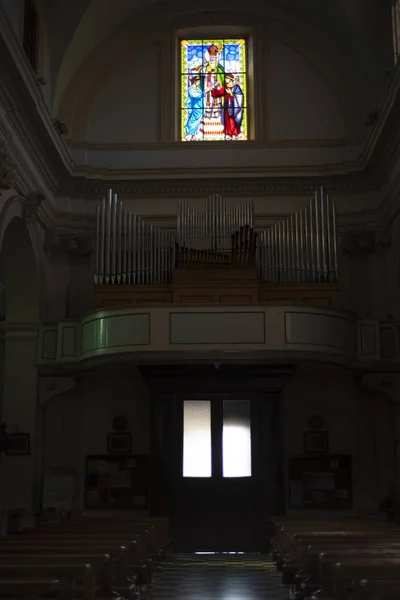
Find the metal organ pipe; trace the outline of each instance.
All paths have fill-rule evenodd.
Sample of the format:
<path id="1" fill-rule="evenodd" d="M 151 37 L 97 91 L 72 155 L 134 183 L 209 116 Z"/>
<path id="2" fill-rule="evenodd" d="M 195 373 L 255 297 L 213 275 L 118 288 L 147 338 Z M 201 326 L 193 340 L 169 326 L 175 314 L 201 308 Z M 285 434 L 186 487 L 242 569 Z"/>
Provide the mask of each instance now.
<path id="1" fill-rule="evenodd" d="M 265 252 L 261 247 L 258 253 L 261 278 L 265 282 L 274 282 L 323 283 L 336 282 L 338 278 L 336 213 L 335 204 L 322 188 L 320 189 L 303 209 L 268 228 L 267 235 L 260 234 L 260 245 L 265 246 L 270 260 L 264 260 Z"/>
<path id="2" fill-rule="evenodd" d="M 126 209 L 111 189 L 98 207 L 96 217 L 95 284 L 168 284 L 171 280 L 176 263 L 186 262 L 202 264 L 206 258 L 207 264 L 233 264 L 245 266 L 252 265 L 255 258 L 262 282 L 302 283 L 335 282 L 338 278 L 336 211 L 335 204 L 321 188 L 304 208 L 257 234 L 253 230 L 253 202 L 248 201 L 228 206 L 227 200 L 219 194 L 212 194 L 206 199 L 205 209 L 179 201 L 177 208 L 177 233 L 172 233 L 151 224 L 141 217 Z"/>

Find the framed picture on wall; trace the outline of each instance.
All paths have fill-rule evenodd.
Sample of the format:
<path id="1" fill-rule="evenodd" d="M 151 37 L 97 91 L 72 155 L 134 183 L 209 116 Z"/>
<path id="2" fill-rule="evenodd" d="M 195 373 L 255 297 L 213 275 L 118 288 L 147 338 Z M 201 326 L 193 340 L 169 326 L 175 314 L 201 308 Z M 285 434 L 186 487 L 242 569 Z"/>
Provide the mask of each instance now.
<path id="1" fill-rule="evenodd" d="M 21 456 L 30 455 L 30 434 L 26 433 L 21 433 L 8 434 L 8 443 L 5 452 L 7 456 Z"/>
<path id="2" fill-rule="evenodd" d="M 320 454 L 329 452 L 329 443 L 328 432 L 324 431 L 308 431 L 304 433 L 304 452 L 309 453 Z"/>
<path id="3" fill-rule="evenodd" d="M 125 432 L 123 433 L 112 433 L 108 434 L 108 454 L 131 454 L 132 445 L 131 434 Z"/>

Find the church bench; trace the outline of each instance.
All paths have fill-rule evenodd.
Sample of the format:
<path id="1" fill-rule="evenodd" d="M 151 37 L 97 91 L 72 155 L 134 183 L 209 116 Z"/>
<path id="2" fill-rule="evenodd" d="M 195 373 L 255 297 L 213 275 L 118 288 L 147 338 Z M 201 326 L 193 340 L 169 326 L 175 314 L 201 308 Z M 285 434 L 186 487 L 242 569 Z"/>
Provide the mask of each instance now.
<path id="1" fill-rule="evenodd" d="M 71 569 L 58 566 L 55 571 L 50 567 L 43 565 L 43 568 L 37 566 L 26 568 L 22 565 L 14 567 L 5 567 L 4 570 L 0 570 L 0 592 L 1 596 L 11 596 L 23 600 L 45 597 L 54 595 L 58 598 L 65 600 L 72 600 L 76 595 L 82 598 L 82 600 L 94 600 L 96 591 L 95 582 L 95 575 L 94 571 L 90 565 L 76 565 Z M 59 577 L 55 575 L 56 570 L 61 576 Z M 80 577 L 80 581 L 75 581 Z"/>
<path id="2" fill-rule="evenodd" d="M 50 541 L 37 537 L 28 543 L 19 536 L 10 543 L 9 536 L 0 546 L 1 554 L 20 556 L 22 561 L 27 555 L 58 556 L 71 555 L 84 557 L 86 562 L 91 555 L 99 555 L 99 550 L 106 550 L 110 558 L 110 565 L 107 561 L 103 566 L 103 572 L 100 578 L 103 581 L 109 581 L 111 572 L 113 586 L 120 588 L 122 582 L 138 578 L 144 583 L 151 583 L 154 570 L 152 562 L 145 557 L 141 557 L 137 552 L 136 541 L 128 544 L 120 545 L 114 544 L 108 545 L 103 541 L 89 541 L 78 539 L 72 542 L 61 539 Z"/>
<path id="3" fill-rule="evenodd" d="M 58 580 L 44 579 L 45 580 L 13 579 L 0 579 L 0 583 L 1 597 L 10 597 L 14 599 L 17 598 L 20 600 L 35 600 L 39 598 L 66 598 L 66 593 L 61 584 Z"/>
<path id="4" fill-rule="evenodd" d="M 139 538 L 133 539 L 127 536 L 101 535 L 94 536 L 89 537 L 76 535 L 72 537 L 62 536 L 50 537 L 37 533 L 26 536 L 9 536 L 5 538 L 0 546 L 0 550 L 5 551 L 5 549 L 22 553 L 30 553 L 39 552 L 64 554 L 78 551 L 82 553 L 97 554 L 100 552 L 106 552 L 114 556 L 120 552 L 121 547 L 126 547 L 133 563 L 137 563 L 142 559 L 147 558 L 147 551 L 149 547 L 148 540 Z"/>
<path id="5" fill-rule="evenodd" d="M 369 580 L 370 584 L 370 589 L 372 592 L 372 583 L 376 589 L 383 590 L 397 585 L 397 589 L 400 590 L 400 573 L 399 569 L 400 561 L 393 561 L 393 564 L 369 561 L 365 562 L 361 559 L 351 561 L 342 561 L 334 566 L 333 585 L 333 590 L 338 600 L 345 600 L 347 591 L 349 588 L 362 590 L 361 582 L 365 579 Z M 370 594 L 366 588 L 366 599 Z"/>
<path id="6" fill-rule="evenodd" d="M 10 554 L 12 552 L 15 566 L 15 559 L 19 556 L 21 561 L 25 561 L 27 570 L 44 570 L 42 560 L 46 560 L 51 570 L 58 571 L 61 565 L 67 568 L 75 562 L 82 561 L 93 564 L 95 574 L 96 589 L 111 589 L 123 595 L 129 595 L 132 584 L 145 585 L 151 583 L 155 566 L 149 556 L 164 539 L 167 532 L 165 519 L 162 524 L 164 529 L 151 526 L 144 527 L 144 522 L 119 522 L 115 528 L 113 520 L 101 520 L 97 522 L 91 521 L 83 528 L 69 527 L 70 522 L 46 524 L 5 537 L 0 547 L 3 556 L 8 555 L 5 565 L 0 559 L 0 575 L 10 563 Z M 110 561 L 99 566 L 99 557 L 104 557 L 103 550 L 109 550 Z M 83 583 L 78 576 L 74 579 L 82 590 Z M 31 554 L 35 554 L 35 560 L 29 563 L 26 559 Z M 155 536 L 160 530 L 163 535 Z M 47 557 L 42 559 L 37 557 Z"/>
<path id="7" fill-rule="evenodd" d="M 378 546 L 369 546 L 361 548 L 355 547 L 332 546 L 327 548 L 325 547 L 309 547 L 308 559 L 304 565 L 306 571 L 310 573 L 311 579 L 315 579 L 319 580 L 324 577 L 325 573 L 332 569 L 332 565 L 342 560 L 354 558 L 377 560 L 394 559 L 400 559 L 400 544 L 397 548 L 393 548 L 385 544 L 381 544 Z"/>
<path id="8" fill-rule="evenodd" d="M 291 521 L 289 527 L 283 519 L 280 523 L 274 522 L 275 538 L 272 555 L 276 562 L 278 568 L 283 571 L 283 581 L 292 584 L 297 581 L 297 588 L 309 575 L 314 582 L 321 581 L 321 563 L 328 572 L 324 576 L 333 577 L 332 566 L 338 562 L 348 562 L 352 559 L 359 560 L 365 558 L 375 565 L 372 569 L 378 569 L 382 574 L 382 561 L 399 558 L 400 552 L 400 531 L 393 528 L 380 520 L 358 519 L 350 518 L 345 520 L 340 519 L 320 521 L 300 519 L 296 521 Z M 331 550 L 332 558 L 330 562 L 328 555 Z M 358 573 L 354 571 L 354 575 L 357 580 Z M 299 570 L 303 571 L 300 577 Z M 362 555 L 359 548 L 363 549 Z"/>
<path id="9" fill-rule="evenodd" d="M 96 519 L 90 517 L 77 520 L 48 524 L 44 525 L 41 529 L 48 531 L 49 535 L 53 534 L 58 535 L 59 531 L 64 531 L 71 535 L 77 532 L 91 534 L 91 532 L 110 531 L 127 533 L 125 532 L 140 533 L 147 532 L 154 550 L 157 551 L 165 548 L 170 540 L 170 524 L 169 519 L 151 519 L 135 518 L 123 520 L 115 520 L 110 518 Z"/>
<path id="10" fill-rule="evenodd" d="M 400 542 L 400 533 L 392 530 L 391 532 L 385 531 L 356 531 L 348 530 L 338 535 L 329 533 L 324 535 L 316 535 L 303 532 L 282 535 L 276 540 L 281 552 L 287 553 L 301 561 L 306 557 L 309 547 L 317 546 L 326 550 L 333 545 L 341 545 L 344 547 L 355 547 L 375 545 L 380 543 L 388 545 L 392 545 Z"/>
<path id="11" fill-rule="evenodd" d="M 377 589 L 381 595 L 384 589 L 391 593 L 396 587 L 399 594 L 400 582 L 399 564 L 386 564 L 370 561 L 367 565 L 362 560 L 352 563 L 341 562 L 340 566 L 332 565 L 331 573 L 324 573 L 323 577 L 317 580 L 306 577 L 301 577 L 292 585 L 292 589 L 300 600 L 308 597 L 318 590 L 322 592 L 316 597 L 326 600 L 354 600 L 359 598 L 365 600 L 377 600 L 375 596 Z M 386 596 L 380 595 L 379 600 L 386 600 Z"/>
<path id="12" fill-rule="evenodd" d="M 37 579 L 34 574 L 51 573 L 60 580 L 60 584 L 65 593 L 71 586 L 67 584 L 74 580 L 75 595 L 83 596 L 86 587 L 84 577 L 79 572 L 80 566 L 90 560 L 94 576 L 95 589 L 103 593 L 115 591 L 123 595 L 128 595 L 133 584 L 142 585 L 147 585 L 151 583 L 152 573 L 152 566 L 148 564 L 133 564 L 126 550 L 113 558 L 108 555 L 71 554 L 67 555 L 63 554 L 36 554 L 32 555 L 21 553 L 15 553 L 15 548 L 13 555 L 2 553 L 0 557 L 0 578 L 4 579 L 6 575 L 17 572 L 22 578 Z"/>
<path id="13" fill-rule="evenodd" d="M 143 552 L 148 550 L 155 555 L 162 549 L 166 548 L 167 536 L 166 538 L 167 531 L 160 527 L 148 526 L 144 527 L 143 524 L 117 527 L 110 523 L 105 524 L 99 523 L 99 525 L 91 524 L 89 526 L 80 528 L 66 527 L 60 527 L 55 524 L 52 526 L 48 525 L 42 526 L 11 535 L 17 539 L 21 537 L 35 538 L 39 535 L 47 539 L 57 538 L 61 536 L 66 540 L 85 537 L 87 539 L 97 539 L 101 537 L 109 539 L 114 538 L 118 538 L 122 541 L 129 538 L 138 537 L 138 544 Z"/>
<path id="14" fill-rule="evenodd" d="M 354 588 L 354 591 L 356 599 L 365 600 L 398 600 L 399 596 L 399 581 L 397 578 L 394 580 L 385 579 L 385 580 L 369 578 L 363 579 L 357 582 Z"/>
<path id="15" fill-rule="evenodd" d="M 92 566 L 84 563 L 67 565 L 63 564 L 54 565 L 50 563 L 38 565 L 26 565 L 23 561 L 19 564 L 9 565 L 0 565 L 0 590 L 1 588 L 1 581 L 11 581 L 16 580 L 27 581 L 42 581 L 46 579 L 56 580 L 60 582 L 60 591 L 63 596 L 72 598 L 78 586 L 81 592 L 81 597 L 85 600 L 90 600 L 94 597 L 95 591 L 95 571 Z"/>
<path id="16" fill-rule="evenodd" d="M 84 565 L 90 564 L 95 571 L 97 583 L 99 582 L 102 589 L 112 589 L 112 585 L 114 580 L 114 576 L 117 566 L 117 560 L 113 561 L 110 555 L 106 554 L 94 554 L 90 555 L 77 553 L 73 554 L 34 554 L 30 555 L 24 554 L 8 553 L 6 554 L 0 553 L 0 576 L 3 577 L 8 568 L 15 571 L 19 568 L 37 570 L 49 568 L 56 573 L 57 579 L 62 579 L 56 572 L 68 572 L 76 567 L 79 569 Z"/>

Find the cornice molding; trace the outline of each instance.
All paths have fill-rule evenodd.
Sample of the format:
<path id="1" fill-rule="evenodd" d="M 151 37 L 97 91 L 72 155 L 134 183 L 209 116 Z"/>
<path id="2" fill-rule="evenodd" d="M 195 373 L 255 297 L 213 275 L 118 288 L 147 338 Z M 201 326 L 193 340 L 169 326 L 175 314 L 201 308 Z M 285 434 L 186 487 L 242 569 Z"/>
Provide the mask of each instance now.
<path id="1" fill-rule="evenodd" d="M 183 196 L 202 197 L 216 192 L 233 197 L 248 194 L 255 196 L 274 195 L 284 195 L 313 194 L 316 186 L 324 185 L 327 192 L 336 193 L 344 192 L 349 193 L 357 193 L 375 190 L 379 190 L 379 186 L 370 178 L 359 175 L 349 175 L 339 178 L 328 177 L 286 178 L 259 178 L 256 182 L 254 179 L 240 178 L 233 180 L 229 178 L 215 180 L 211 177 L 208 182 L 203 179 L 173 180 L 144 180 L 140 181 L 124 179 L 123 181 L 95 179 L 78 181 L 74 179 L 68 179 L 61 183 L 59 193 L 71 197 L 84 197 L 88 199 L 98 199 L 104 196 L 110 187 L 122 197 L 133 196 L 175 197 Z"/>
<path id="2" fill-rule="evenodd" d="M 117 151 L 132 150 L 141 150 L 150 151 L 162 149 L 163 150 L 174 150 L 177 148 L 183 148 L 187 151 L 192 151 L 199 148 L 199 144 L 203 148 L 213 148 L 222 147 L 226 148 L 226 142 L 222 141 L 208 142 L 210 141 L 203 141 L 196 144 L 179 141 L 150 143 L 146 142 L 140 143 L 124 143 L 96 142 L 68 140 L 68 147 L 72 150 Z M 289 139 L 277 140 L 272 139 L 262 140 L 253 140 L 239 141 L 235 142 L 235 147 L 240 146 L 248 148 L 264 149 L 265 148 L 300 148 L 317 147 L 321 148 L 326 147 L 345 147 L 357 145 L 362 145 L 364 142 L 364 136 L 359 136 L 352 138 Z"/>

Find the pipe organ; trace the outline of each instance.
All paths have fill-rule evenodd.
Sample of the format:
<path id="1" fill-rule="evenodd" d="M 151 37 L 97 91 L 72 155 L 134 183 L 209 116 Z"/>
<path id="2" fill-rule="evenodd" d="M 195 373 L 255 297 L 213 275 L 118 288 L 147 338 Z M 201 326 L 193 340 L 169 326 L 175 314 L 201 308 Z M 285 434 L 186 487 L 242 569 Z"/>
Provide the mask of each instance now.
<path id="1" fill-rule="evenodd" d="M 210 195 L 203 209 L 184 202 L 178 202 L 176 233 L 172 233 L 149 223 L 125 208 L 117 196 L 110 189 L 107 196 L 97 208 L 96 231 L 95 285 L 171 284 L 174 270 L 184 267 L 257 267 L 261 283 L 332 283 L 338 280 L 336 217 L 335 204 L 321 188 L 303 209 L 260 232 L 254 232 L 253 202 L 249 201 L 234 205 L 218 194 Z"/>
<path id="2" fill-rule="evenodd" d="M 97 207 L 96 236 L 95 284 L 101 285 L 140 284 L 165 284 L 170 283 L 175 262 L 176 238 L 174 234 L 150 224 L 140 217 L 125 209 L 115 193 L 109 190 L 108 199 L 104 198 L 102 204 Z"/>
<path id="3" fill-rule="evenodd" d="M 231 250 L 232 236 L 243 227 L 253 228 L 253 203 L 250 201 L 227 208 L 226 199 L 218 194 L 212 194 L 206 201 L 205 209 L 194 207 L 184 202 L 179 202 L 177 220 L 177 242 L 180 247 L 213 251 L 229 252 Z"/>
<path id="4" fill-rule="evenodd" d="M 261 232 L 258 248 L 258 259 L 261 281 L 265 283 L 332 283 L 338 281 L 337 236 L 336 227 L 336 211 L 335 204 L 321 187 L 305 207 L 296 213 L 271 226 L 266 230 Z"/>

